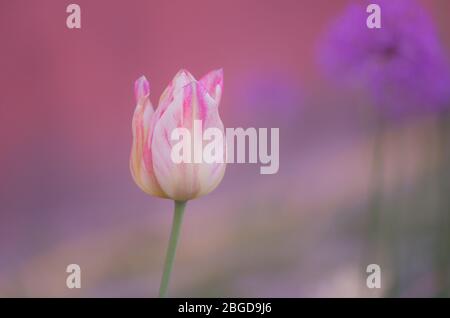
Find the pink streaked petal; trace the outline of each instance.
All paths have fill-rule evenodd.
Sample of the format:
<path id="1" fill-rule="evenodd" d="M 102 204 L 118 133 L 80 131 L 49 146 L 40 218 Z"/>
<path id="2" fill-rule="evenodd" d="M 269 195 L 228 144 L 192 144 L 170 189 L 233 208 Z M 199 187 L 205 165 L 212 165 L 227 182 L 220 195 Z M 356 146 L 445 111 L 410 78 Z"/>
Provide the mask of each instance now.
<path id="1" fill-rule="evenodd" d="M 190 83 L 196 81 L 195 77 L 188 71 L 184 69 L 180 69 L 174 77 L 172 82 L 174 87 L 174 92 L 175 92 Z"/>
<path id="2" fill-rule="evenodd" d="M 140 100 L 146 96 L 150 94 L 150 88 L 149 83 L 145 76 L 141 76 L 140 78 L 135 81 L 134 89 L 136 102 L 139 103 Z"/>
<path id="3" fill-rule="evenodd" d="M 194 105 L 196 106 L 193 111 L 194 113 L 195 119 L 201 120 L 205 122 L 211 111 L 217 111 L 218 106 L 218 102 L 208 93 L 204 86 L 197 82 L 195 89 L 196 96 L 196 102 Z"/>
<path id="4" fill-rule="evenodd" d="M 199 81 L 201 85 L 205 88 L 210 96 L 218 103 L 220 102 L 222 92 L 223 88 L 223 69 L 219 69 L 210 72 L 207 74 Z"/>
<path id="5" fill-rule="evenodd" d="M 171 138 L 172 131 L 176 128 L 181 127 L 191 126 L 190 119 L 184 119 L 184 112 L 186 100 L 190 100 L 193 93 L 192 85 L 187 85 L 177 94 L 155 126 L 151 147 L 153 151 L 153 165 L 156 176 L 163 190 L 168 196 L 177 200 L 186 200 L 194 197 L 199 190 L 196 184 L 196 167 L 192 164 L 176 164 L 172 161 L 171 154 L 172 147 L 178 141 L 172 141 Z M 192 109 L 192 106 L 187 107 Z"/>
<path id="6" fill-rule="evenodd" d="M 220 118 L 218 111 L 218 107 L 211 107 L 208 111 L 203 121 L 203 130 L 210 128 L 218 128 L 222 133 L 223 138 L 224 138 L 222 146 L 223 159 L 223 163 L 202 164 L 198 172 L 198 179 L 201 186 L 198 196 L 204 195 L 214 190 L 218 185 L 221 181 L 224 175 L 226 166 L 225 160 L 226 148 L 226 143 L 224 131 L 224 126 Z M 207 142 L 203 142 L 203 146 L 204 148 L 209 141 Z"/>
<path id="7" fill-rule="evenodd" d="M 188 71 L 182 68 L 174 77 L 171 82 L 164 91 L 161 96 L 159 102 L 158 108 L 162 108 L 162 111 L 165 111 L 166 107 L 171 103 L 175 94 L 181 89 L 188 84 L 192 82 L 196 81 L 195 77 Z"/>
<path id="8" fill-rule="evenodd" d="M 204 195 L 214 190 L 221 181 L 224 175 L 226 166 L 225 160 L 226 148 L 225 131 L 224 126 L 220 118 L 219 113 L 218 105 L 215 100 L 212 99 L 209 94 L 204 93 L 201 87 L 198 91 L 198 97 L 199 105 L 203 105 L 203 110 L 201 113 L 201 117 L 196 119 L 201 119 L 203 132 L 209 128 L 217 128 L 222 132 L 223 140 L 222 148 L 223 158 L 223 163 L 202 164 L 198 172 L 198 177 L 201 188 L 198 196 Z M 203 143 L 203 148 L 210 142 L 205 140 Z"/>
<path id="9" fill-rule="evenodd" d="M 183 127 L 189 129 L 193 138 L 194 134 L 192 130 L 194 120 L 201 119 L 204 124 L 203 130 L 209 127 L 215 127 L 223 131 L 223 125 L 218 115 L 217 106 L 202 86 L 195 82 L 193 82 L 181 89 L 174 97 L 172 103 L 168 106 L 166 111 L 156 124 L 153 137 L 151 141 L 151 146 L 153 157 L 153 166 L 156 177 L 162 189 L 168 196 L 177 200 L 188 200 L 209 192 L 221 181 L 226 164 L 186 163 L 175 164 L 171 158 L 171 153 L 172 147 L 179 141 L 172 141 L 170 137 L 175 128 Z"/>
<path id="10" fill-rule="evenodd" d="M 154 111 L 149 99 L 148 95 L 145 95 L 139 102 L 134 113 L 132 124 L 133 138 L 132 148 L 130 158 L 130 168 L 134 180 L 139 187 L 145 192 L 151 195 L 162 197 L 167 197 L 162 191 L 155 177 L 152 169 L 146 169 L 144 158 L 144 154 L 149 151 L 147 142 L 150 131 L 150 124 L 153 118 Z"/>

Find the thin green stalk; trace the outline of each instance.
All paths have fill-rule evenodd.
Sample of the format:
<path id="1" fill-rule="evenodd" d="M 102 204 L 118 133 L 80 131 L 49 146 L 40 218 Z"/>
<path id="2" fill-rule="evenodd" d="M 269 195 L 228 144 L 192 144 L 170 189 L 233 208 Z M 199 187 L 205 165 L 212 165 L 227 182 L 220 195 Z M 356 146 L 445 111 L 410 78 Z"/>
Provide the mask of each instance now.
<path id="1" fill-rule="evenodd" d="M 370 173 L 369 190 L 370 195 L 368 205 L 368 213 L 365 226 L 367 238 L 366 243 L 365 250 L 363 253 L 363 260 L 364 278 L 366 274 L 365 271 L 367 265 L 374 263 L 379 264 L 380 262 L 378 249 L 379 245 L 381 222 L 381 205 L 383 190 L 383 172 L 384 168 L 383 155 L 383 147 L 384 127 L 382 118 L 378 117 L 375 122 L 376 122 L 373 145 L 372 156 L 372 165 Z"/>
<path id="2" fill-rule="evenodd" d="M 374 146 L 373 150 L 372 175 L 371 196 L 369 204 L 369 208 L 370 218 L 368 228 L 369 239 L 372 251 L 370 252 L 376 255 L 377 253 L 377 243 L 379 236 L 379 232 L 381 217 L 381 210 L 383 175 L 384 166 L 383 161 L 382 146 L 383 132 L 380 128 L 375 134 Z"/>
<path id="3" fill-rule="evenodd" d="M 389 253 L 390 262 L 392 269 L 392 278 L 391 285 L 387 291 L 385 296 L 389 298 L 394 298 L 399 297 L 404 287 L 404 280 L 402 271 L 402 267 L 404 262 L 406 245 L 404 239 L 405 231 L 408 227 L 408 218 L 403 217 L 405 212 L 414 210 L 408 208 L 409 196 L 407 189 L 407 172 L 404 170 L 408 160 L 408 143 L 410 139 L 408 128 L 401 131 L 398 149 L 398 155 L 401 159 L 396 169 L 398 178 L 396 189 L 397 189 L 388 211 L 389 215 L 387 219 L 386 231 L 385 235 L 389 243 L 387 246 Z M 409 218 L 414 217 L 411 214 Z"/>
<path id="4" fill-rule="evenodd" d="M 163 298 L 167 296 L 167 292 L 174 261 L 178 241 L 185 208 L 186 204 L 186 201 L 175 201 L 174 214 L 171 231 L 169 243 L 166 256 L 163 275 L 161 281 L 159 293 L 159 297 Z"/>
<path id="5" fill-rule="evenodd" d="M 381 203 L 383 199 L 383 176 L 384 166 L 383 145 L 384 127 L 382 119 L 378 118 L 378 124 L 375 131 L 372 158 L 371 179 L 369 205 L 369 218 L 367 224 L 367 232 L 369 240 L 369 247 L 368 251 L 370 254 L 370 259 L 365 259 L 371 263 L 375 263 L 379 262 L 378 255 L 378 245 L 380 236 L 381 218 Z"/>
<path id="6" fill-rule="evenodd" d="M 448 198 L 450 189 L 448 167 L 450 161 L 449 146 L 449 114 L 442 114 L 439 119 L 440 155 L 441 153 L 439 172 L 440 176 L 439 177 L 440 188 L 439 199 L 440 200 L 439 211 L 437 220 L 436 239 L 436 282 L 439 294 L 445 296 L 449 286 L 449 279 L 450 255 L 449 251 L 450 237 L 450 217 L 449 213 L 450 203 Z"/>

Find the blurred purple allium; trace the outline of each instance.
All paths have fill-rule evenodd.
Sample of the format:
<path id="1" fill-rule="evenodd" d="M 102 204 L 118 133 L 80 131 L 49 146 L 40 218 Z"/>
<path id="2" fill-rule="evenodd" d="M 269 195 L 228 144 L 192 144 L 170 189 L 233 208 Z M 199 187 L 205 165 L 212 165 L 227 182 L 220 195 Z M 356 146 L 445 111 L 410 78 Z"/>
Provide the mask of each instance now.
<path id="1" fill-rule="evenodd" d="M 380 0 L 376 2 L 381 8 L 381 29 L 369 29 L 366 24 L 367 17 L 366 8 L 369 3 L 364 1 L 352 4 L 332 24 L 321 39 L 318 48 L 319 61 L 325 72 L 338 82 L 354 87 L 362 85 L 371 95 L 373 103 L 382 110 L 385 115 L 396 118 L 408 115 L 432 111 L 439 111 L 449 106 L 450 94 L 450 82 L 449 69 L 443 48 L 440 42 L 433 22 L 422 6 L 415 0 Z"/>

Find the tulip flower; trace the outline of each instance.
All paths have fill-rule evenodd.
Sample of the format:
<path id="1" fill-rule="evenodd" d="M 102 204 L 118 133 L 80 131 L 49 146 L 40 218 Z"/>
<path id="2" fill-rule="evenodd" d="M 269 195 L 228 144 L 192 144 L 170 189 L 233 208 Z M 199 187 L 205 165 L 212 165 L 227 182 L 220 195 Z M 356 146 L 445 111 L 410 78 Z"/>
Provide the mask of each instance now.
<path id="1" fill-rule="evenodd" d="M 158 107 L 154 109 L 150 100 L 150 88 L 149 83 L 144 76 L 135 81 L 135 96 L 137 104 L 132 121 L 133 141 L 130 159 L 130 169 L 135 183 L 146 193 L 150 195 L 174 200 L 175 208 L 172 228 L 160 290 L 160 297 L 166 296 L 167 290 L 186 202 L 190 200 L 207 194 L 215 189 L 222 179 L 225 171 L 225 162 L 215 162 L 211 163 L 201 162 L 174 162 L 171 157 L 172 148 L 177 141 L 171 138 L 174 129 L 184 128 L 191 132 L 194 128 L 194 121 L 201 121 L 202 125 L 201 129 L 215 128 L 224 133 L 224 127 L 219 115 L 218 108 L 221 97 L 223 85 L 223 70 L 216 70 L 209 73 L 198 81 L 186 70 L 180 70 L 160 97 Z M 193 139 L 198 138 L 198 134 L 192 133 Z M 196 142 L 202 143 L 202 140 L 192 140 L 192 144 Z"/>

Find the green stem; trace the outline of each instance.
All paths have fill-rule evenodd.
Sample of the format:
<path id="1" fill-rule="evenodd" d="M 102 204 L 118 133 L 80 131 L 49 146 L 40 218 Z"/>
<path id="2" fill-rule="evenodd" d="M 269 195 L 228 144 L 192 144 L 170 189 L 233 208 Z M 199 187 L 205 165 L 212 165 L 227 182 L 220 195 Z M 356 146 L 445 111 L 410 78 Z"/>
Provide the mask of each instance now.
<path id="1" fill-rule="evenodd" d="M 363 291 L 364 295 L 367 291 L 365 284 L 365 279 L 366 275 L 365 270 L 367 265 L 374 263 L 378 264 L 380 263 L 378 245 L 380 237 L 381 219 L 381 205 L 383 189 L 383 168 L 384 164 L 383 159 L 383 150 L 384 124 L 381 118 L 377 117 L 375 121 L 375 127 L 372 154 L 372 158 L 369 185 L 368 213 L 365 222 L 366 237 L 362 259 L 364 272 L 364 287 Z"/>
<path id="2" fill-rule="evenodd" d="M 375 134 L 375 138 L 373 151 L 372 174 L 372 184 L 369 210 L 370 216 L 369 226 L 368 230 L 371 252 L 376 258 L 377 252 L 377 244 L 379 237 L 380 224 L 381 220 L 381 206 L 383 186 L 383 160 L 382 149 L 383 129 L 378 126 L 378 130 Z"/>
<path id="3" fill-rule="evenodd" d="M 384 167 L 383 148 L 384 124 L 381 118 L 378 118 L 377 125 L 375 130 L 374 139 L 372 159 L 372 164 L 370 186 L 370 194 L 368 211 L 369 213 L 367 227 L 368 242 L 369 244 L 367 252 L 369 257 L 364 261 L 371 263 L 377 263 L 380 261 L 379 256 L 378 246 L 381 233 L 380 234 L 381 222 L 381 206 L 383 198 L 383 177 Z"/>
<path id="4" fill-rule="evenodd" d="M 409 133 L 408 129 L 403 129 L 400 133 L 400 138 L 398 141 L 398 156 L 401 160 L 398 164 L 396 169 L 397 173 L 396 188 L 394 198 L 389 204 L 388 215 L 386 218 L 387 224 L 385 225 L 386 229 L 384 235 L 388 242 L 387 246 L 389 255 L 392 274 L 391 285 L 387 291 L 385 296 L 389 298 L 395 298 L 400 297 L 401 293 L 404 288 L 404 281 L 402 271 L 402 264 L 404 264 L 405 247 L 404 240 L 404 229 L 408 227 L 409 218 L 413 217 L 412 212 L 407 220 L 403 217 L 404 211 L 413 211 L 413 208 L 409 208 L 407 205 L 409 201 L 408 197 L 407 184 L 405 180 L 407 180 L 407 171 L 404 170 L 408 160 L 408 151 Z"/>
<path id="5" fill-rule="evenodd" d="M 448 179 L 450 177 L 448 171 L 448 164 L 450 160 L 449 147 L 449 130 L 448 121 L 449 117 L 447 113 L 439 118 L 440 158 L 439 176 L 440 188 L 439 198 L 440 202 L 437 219 L 436 240 L 436 282 L 440 295 L 445 296 L 449 286 L 449 277 L 450 255 L 448 245 L 450 241 L 450 218 L 448 212 L 450 206 L 448 198 L 450 186 Z"/>
<path id="6" fill-rule="evenodd" d="M 186 204 L 186 201 L 175 201 L 174 214 L 171 231 L 169 243 L 166 256 L 163 275 L 161 281 L 159 293 L 159 297 L 163 298 L 167 296 L 167 293 L 170 277 L 172 270 L 178 241 L 182 222 L 185 208 Z"/>

